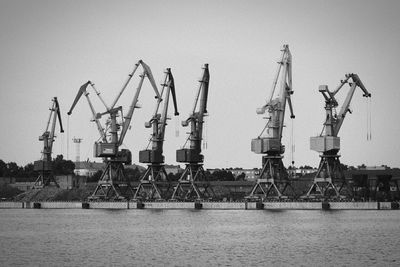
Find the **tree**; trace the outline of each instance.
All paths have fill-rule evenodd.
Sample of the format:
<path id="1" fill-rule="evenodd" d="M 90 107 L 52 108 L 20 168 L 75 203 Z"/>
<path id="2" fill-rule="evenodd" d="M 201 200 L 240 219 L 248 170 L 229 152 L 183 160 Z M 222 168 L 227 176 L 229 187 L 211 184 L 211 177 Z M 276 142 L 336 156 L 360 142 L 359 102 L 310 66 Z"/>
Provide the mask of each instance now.
<path id="1" fill-rule="evenodd" d="M 236 177 L 236 181 L 244 181 L 246 176 L 244 172 L 243 172 Z"/>
<path id="2" fill-rule="evenodd" d="M 210 176 L 210 180 L 219 181 L 234 181 L 235 179 L 231 171 L 223 170 L 215 170 Z"/>
<path id="3" fill-rule="evenodd" d="M 35 175 L 34 168 L 34 164 L 32 163 L 28 163 L 23 169 L 23 177 L 29 178 L 30 177 L 34 177 Z"/>
<path id="4" fill-rule="evenodd" d="M 125 168 L 124 170 L 124 174 L 128 181 L 139 181 L 139 180 L 142 175 L 142 174 L 138 168 L 139 167 L 134 167 L 136 168 Z"/>
<path id="5" fill-rule="evenodd" d="M 366 165 L 364 164 L 360 165 L 358 165 L 357 168 L 360 169 L 365 169 L 366 167 Z"/>
<path id="6" fill-rule="evenodd" d="M 72 161 L 68 160 L 64 160 L 62 155 L 57 155 L 57 156 L 53 161 L 53 169 L 54 175 L 65 175 L 72 174 L 74 173 L 75 165 Z"/>
<path id="7" fill-rule="evenodd" d="M 167 177 L 167 181 L 171 182 L 172 181 L 178 181 L 181 175 L 181 173 L 174 174 L 172 173 L 168 173 Z"/>
<path id="8" fill-rule="evenodd" d="M 97 172 L 92 175 L 92 176 L 87 178 L 87 182 L 98 182 L 103 172 L 102 170 L 98 170 Z"/>
<path id="9" fill-rule="evenodd" d="M 0 177 L 4 177 L 6 172 L 7 172 L 7 164 L 2 160 L 0 160 Z"/>
<path id="10" fill-rule="evenodd" d="M 6 164 L 7 166 L 6 173 L 4 173 L 4 176 L 9 177 L 19 177 L 21 176 L 23 172 L 23 168 L 19 166 L 14 162 L 10 162 Z"/>

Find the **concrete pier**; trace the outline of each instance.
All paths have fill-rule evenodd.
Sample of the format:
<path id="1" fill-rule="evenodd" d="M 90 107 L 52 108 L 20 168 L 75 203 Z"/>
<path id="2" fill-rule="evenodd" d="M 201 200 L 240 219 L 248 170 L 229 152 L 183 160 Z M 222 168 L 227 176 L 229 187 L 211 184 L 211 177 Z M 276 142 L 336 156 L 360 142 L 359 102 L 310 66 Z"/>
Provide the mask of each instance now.
<path id="1" fill-rule="evenodd" d="M 193 209 L 216 210 L 258 210 L 262 209 L 267 210 L 399 210 L 399 202 L 261 202 L 201 202 L 170 202 L 166 201 L 162 202 L 136 202 L 132 201 L 110 202 L 56 202 L 37 201 L 39 202 L 0 202 L 0 209 L 31 209 L 35 208 L 40 209 Z"/>

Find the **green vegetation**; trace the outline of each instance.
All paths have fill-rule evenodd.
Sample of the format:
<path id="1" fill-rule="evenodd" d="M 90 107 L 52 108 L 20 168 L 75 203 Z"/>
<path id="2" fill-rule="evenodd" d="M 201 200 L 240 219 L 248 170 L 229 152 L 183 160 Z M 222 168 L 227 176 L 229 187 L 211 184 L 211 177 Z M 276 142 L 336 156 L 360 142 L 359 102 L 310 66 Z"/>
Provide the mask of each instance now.
<path id="1" fill-rule="evenodd" d="M 16 196 L 22 193 L 22 191 L 7 184 L 1 184 L 0 187 L 0 199 L 7 199 L 7 200 L 11 199 Z"/>
<path id="2" fill-rule="evenodd" d="M 15 178 L 19 182 L 30 182 L 35 181 L 37 177 L 37 173 L 34 171 L 34 167 L 33 163 L 29 163 L 23 167 L 18 165 L 14 162 L 5 163 L 3 160 L 0 160 L 0 177 L 11 177 Z M 72 161 L 68 160 L 64 160 L 62 155 L 58 155 L 53 161 L 53 169 L 54 175 L 62 175 L 73 174 L 74 169 L 75 165 Z"/>

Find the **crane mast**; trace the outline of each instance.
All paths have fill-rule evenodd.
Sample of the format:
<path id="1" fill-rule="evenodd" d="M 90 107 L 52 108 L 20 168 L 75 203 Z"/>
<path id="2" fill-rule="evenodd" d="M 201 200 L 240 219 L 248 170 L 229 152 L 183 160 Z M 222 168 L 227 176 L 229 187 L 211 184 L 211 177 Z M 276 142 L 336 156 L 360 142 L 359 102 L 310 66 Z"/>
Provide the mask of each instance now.
<path id="1" fill-rule="evenodd" d="M 209 73 L 208 64 L 205 64 L 203 68 L 203 73 L 196 95 L 195 100 L 192 111 L 189 117 L 184 121 L 182 121 L 182 126 L 186 127 L 190 125 L 190 132 L 188 138 L 189 144 L 189 148 L 184 148 L 177 151 L 177 162 L 191 163 L 190 162 L 196 163 L 203 162 L 204 157 L 201 154 L 201 147 L 203 130 L 204 118 L 207 113 L 207 106 L 209 83 L 210 76 Z"/>
<path id="2" fill-rule="evenodd" d="M 168 117 L 168 111 L 170 95 L 172 95 L 173 102 L 175 111 L 174 115 L 177 116 L 179 115 L 177 107 L 174 79 L 170 68 L 168 68 L 165 73 L 165 77 L 160 94 L 164 103 L 161 113 L 159 112 L 161 101 L 157 101 L 154 113 L 150 121 L 145 123 L 145 128 L 152 128 L 152 134 L 150 139 L 151 147 L 150 149 L 143 150 L 139 152 L 139 162 L 144 163 L 148 163 L 148 168 L 140 180 L 140 183 L 135 193 L 134 199 L 142 198 L 153 199 L 166 199 L 166 192 L 160 189 L 157 183 L 159 182 L 166 181 L 167 175 L 164 165 L 163 146 L 165 133 Z"/>
<path id="3" fill-rule="evenodd" d="M 64 132 L 61 119 L 59 103 L 56 96 L 52 100 L 52 106 L 50 109 L 50 114 L 43 134 L 39 137 L 39 141 L 43 141 L 42 159 L 34 162 L 34 170 L 39 172 L 39 175 L 33 187 L 36 188 L 42 188 L 49 185 L 53 182 L 58 188 L 59 186 L 54 178 L 53 172 L 52 159 L 52 152 L 53 144 L 55 140 L 55 130 L 57 119 L 57 117 L 59 122 L 60 128 L 60 132 L 63 133 Z"/>
<path id="4" fill-rule="evenodd" d="M 257 114 L 263 114 L 267 113 L 267 121 L 266 125 L 258 137 L 251 140 L 251 149 L 254 153 L 261 154 L 265 154 L 262 158 L 262 168 L 256 183 L 253 188 L 248 198 L 254 198 L 259 197 L 259 191 L 261 191 L 262 197 L 266 198 L 273 197 L 286 197 L 284 194 L 286 189 L 289 187 L 294 191 L 290 184 L 287 171 L 283 164 L 282 160 L 285 147 L 281 142 L 284 124 L 286 104 L 289 106 L 290 114 L 290 118 L 294 118 L 291 96 L 293 94 L 292 83 L 292 57 L 288 45 L 284 45 L 282 51 L 282 55 L 278 65 L 277 72 L 273 82 L 270 95 L 267 99 L 266 104 L 256 110 Z"/>
<path id="5" fill-rule="evenodd" d="M 129 198 L 133 196 L 133 191 L 124 174 L 124 164 L 131 164 L 131 152 L 127 149 L 119 149 L 123 142 L 127 132 L 131 125 L 131 121 L 133 116 L 134 110 L 139 107 L 137 103 L 145 77 L 149 80 L 158 101 L 162 101 L 153 76 L 150 67 L 140 59 L 135 65 L 133 71 L 128 75 L 128 79 L 123 85 L 112 104 L 108 106 L 105 101 L 101 98 L 100 93 L 95 87 L 93 83 L 89 81 L 81 86 L 75 99 L 68 113 L 70 116 L 78 101 L 82 95 L 85 95 L 92 113 L 93 120 L 96 124 L 100 137 L 100 141 L 94 143 L 94 157 L 101 157 L 106 164 L 106 168 L 101 176 L 96 189 L 90 198 L 91 200 L 102 199 L 110 199 L 119 200 Z M 130 106 L 126 115 L 123 117 L 123 110 L 122 106 L 117 106 L 118 101 L 134 75 L 139 66 L 142 66 L 143 72 L 139 76 L 139 83 Z M 106 110 L 102 113 L 97 113 L 94 108 L 90 99 L 87 88 L 90 84 L 96 94 L 100 99 Z M 108 120 L 105 127 L 102 126 L 100 120 L 103 116 L 107 116 Z M 121 122 L 117 121 L 117 118 L 121 118 Z"/>
<path id="6" fill-rule="evenodd" d="M 334 91 L 330 91 L 327 85 L 319 85 L 319 92 L 323 95 L 325 102 L 325 106 L 326 116 L 322 132 L 319 136 L 310 138 L 310 149 L 321 153 L 321 160 L 316 174 L 314 178 L 314 183 L 308 191 L 305 197 L 328 197 L 328 193 L 329 189 L 333 189 L 335 198 L 346 197 L 339 195 L 346 184 L 338 153 L 340 149 L 340 138 L 338 135 L 347 113 L 351 112 L 349 108 L 352 99 L 356 89 L 358 86 L 363 92 L 363 97 L 371 97 L 371 94 L 367 90 L 357 74 L 352 73 L 344 75 L 345 77 L 340 83 Z M 338 114 L 335 112 L 339 104 L 335 97 L 336 94 L 341 91 L 341 90 L 345 84 L 349 84 L 350 88 Z M 335 186 L 335 182 L 340 182 L 340 186 L 339 189 Z M 350 195 L 351 191 L 350 189 L 347 195 Z"/>
<path id="7" fill-rule="evenodd" d="M 201 153 L 201 146 L 203 135 L 203 130 L 204 118 L 207 113 L 207 105 L 210 75 L 209 73 L 208 64 L 204 64 L 202 77 L 199 82 L 199 86 L 196 95 L 192 111 L 189 117 L 184 121 L 182 121 L 182 126 L 186 127 L 190 125 L 190 132 L 187 140 L 185 144 L 189 141 L 189 148 L 183 148 L 176 151 L 176 156 L 177 162 L 181 162 L 186 164 L 186 167 L 174 189 L 171 199 L 174 200 L 178 199 L 191 200 L 195 199 L 198 200 L 211 196 L 212 190 L 209 185 L 205 180 L 206 178 L 204 173 L 203 164 L 204 157 Z"/>

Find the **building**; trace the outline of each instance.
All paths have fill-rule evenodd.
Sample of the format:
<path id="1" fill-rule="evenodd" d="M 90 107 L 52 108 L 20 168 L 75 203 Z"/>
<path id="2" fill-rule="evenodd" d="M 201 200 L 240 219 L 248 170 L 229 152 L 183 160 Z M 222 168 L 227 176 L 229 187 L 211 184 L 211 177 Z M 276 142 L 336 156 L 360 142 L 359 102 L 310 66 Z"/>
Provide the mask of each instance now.
<path id="1" fill-rule="evenodd" d="M 251 181 L 252 181 L 256 180 L 258 175 L 260 174 L 260 170 L 256 168 L 250 169 L 246 169 L 236 168 L 230 170 L 236 179 L 239 176 L 243 173 L 245 175 L 244 180 Z"/>
<path id="2" fill-rule="evenodd" d="M 296 176 L 303 176 L 307 174 L 316 173 L 318 169 L 314 168 L 296 168 L 295 170 Z"/>
<path id="3" fill-rule="evenodd" d="M 100 170 L 102 170 L 106 167 L 105 163 L 100 163 L 94 162 L 84 161 L 82 162 L 75 162 L 75 165 L 74 174 L 78 176 L 92 177 L 94 174 Z"/>
<path id="4" fill-rule="evenodd" d="M 82 186 L 86 185 L 86 177 L 81 176 L 69 175 L 59 175 L 54 177 L 61 189 L 70 189 L 84 187 Z"/>

